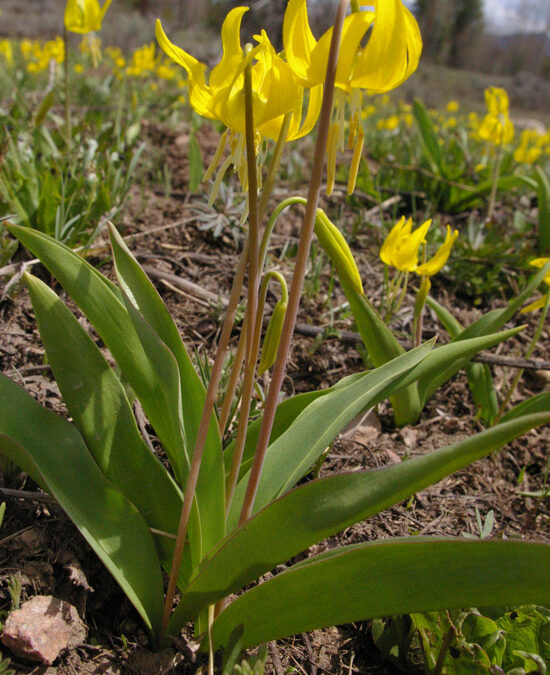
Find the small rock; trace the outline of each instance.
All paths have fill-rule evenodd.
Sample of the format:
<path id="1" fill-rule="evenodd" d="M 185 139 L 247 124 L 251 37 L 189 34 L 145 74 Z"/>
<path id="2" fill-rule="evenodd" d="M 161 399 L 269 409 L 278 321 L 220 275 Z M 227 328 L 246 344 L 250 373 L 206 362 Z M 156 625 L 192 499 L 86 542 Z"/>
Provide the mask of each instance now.
<path id="1" fill-rule="evenodd" d="M 5 623 L 1 639 L 3 644 L 11 650 L 18 657 L 47 665 L 51 665 L 63 649 L 74 648 L 84 643 L 86 635 L 86 628 L 79 616 L 75 607 L 66 602 L 50 596 L 36 596 L 30 600 L 22 604 L 21 608 L 10 613 Z"/>

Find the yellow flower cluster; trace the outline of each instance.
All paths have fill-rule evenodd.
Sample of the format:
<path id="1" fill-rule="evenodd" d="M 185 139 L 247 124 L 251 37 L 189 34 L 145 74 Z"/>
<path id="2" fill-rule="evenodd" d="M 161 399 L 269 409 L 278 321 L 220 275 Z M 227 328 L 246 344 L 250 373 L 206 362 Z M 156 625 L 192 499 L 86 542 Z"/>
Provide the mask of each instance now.
<path id="1" fill-rule="evenodd" d="M 65 47 L 63 39 L 58 35 L 54 40 L 43 42 L 37 40 L 33 41 L 26 39 L 22 40 L 20 44 L 20 51 L 23 58 L 27 65 L 26 66 L 27 71 L 31 73 L 38 73 L 48 68 L 50 61 L 60 64 L 64 61 Z"/>
<path id="2" fill-rule="evenodd" d="M 488 112 L 481 124 L 478 131 L 480 138 L 490 142 L 498 146 L 503 146 L 509 144 L 513 140 L 514 134 L 514 127 L 509 117 L 509 100 L 507 92 L 504 89 L 496 87 L 490 87 L 485 90 L 485 96 Z"/>
<path id="3" fill-rule="evenodd" d="M 2 39 L 0 42 L 0 54 L 9 66 L 13 64 L 13 50 L 12 45 L 10 40 L 6 39 Z"/>

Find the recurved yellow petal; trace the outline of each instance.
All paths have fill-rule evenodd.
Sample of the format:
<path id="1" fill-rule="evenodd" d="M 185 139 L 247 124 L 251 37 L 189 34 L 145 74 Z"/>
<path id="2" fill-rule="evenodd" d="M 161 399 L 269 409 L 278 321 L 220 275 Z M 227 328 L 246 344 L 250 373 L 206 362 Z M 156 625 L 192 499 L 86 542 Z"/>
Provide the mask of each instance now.
<path id="1" fill-rule="evenodd" d="M 433 257 L 431 259 L 419 266 L 414 270 L 417 274 L 427 276 L 432 276 L 441 270 L 448 260 L 452 247 L 458 236 L 458 230 L 451 231 L 451 227 L 447 224 L 447 231 L 445 240 Z"/>

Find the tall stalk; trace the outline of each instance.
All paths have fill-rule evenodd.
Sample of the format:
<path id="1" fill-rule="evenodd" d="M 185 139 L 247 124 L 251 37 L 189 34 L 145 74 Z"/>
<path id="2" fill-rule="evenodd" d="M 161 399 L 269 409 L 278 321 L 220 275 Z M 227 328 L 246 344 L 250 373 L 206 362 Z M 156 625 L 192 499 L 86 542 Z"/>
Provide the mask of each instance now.
<path id="1" fill-rule="evenodd" d="M 318 132 L 303 224 L 299 242 L 295 268 L 289 294 L 289 301 L 281 336 L 279 347 L 268 392 L 254 459 L 240 516 L 239 523 L 245 522 L 251 515 L 272 428 L 279 395 L 282 385 L 301 296 L 310 250 L 323 172 L 324 160 L 330 124 L 339 46 L 343 23 L 349 0 L 340 0 L 335 18 L 327 67 Z"/>
<path id="2" fill-rule="evenodd" d="M 65 24 L 63 29 L 64 49 L 64 101 L 65 123 L 65 127 L 67 152 L 70 152 L 71 146 L 71 132 L 70 103 L 69 72 L 69 50 L 68 31 Z"/>

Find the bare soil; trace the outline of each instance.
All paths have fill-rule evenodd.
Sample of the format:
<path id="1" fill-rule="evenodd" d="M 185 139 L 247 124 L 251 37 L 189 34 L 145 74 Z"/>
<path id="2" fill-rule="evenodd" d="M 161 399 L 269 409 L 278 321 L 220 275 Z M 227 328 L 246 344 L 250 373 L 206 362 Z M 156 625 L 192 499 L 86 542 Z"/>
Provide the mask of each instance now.
<path id="1" fill-rule="evenodd" d="M 0 611 L 10 608 L 8 585 L 13 575 L 20 574 L 23 599 L 39 594 L 51 594 L 74 604 L 89 628 L 87 644 L 62 655 L 54 667 L 39 667 L 11 658 L 16 672 L 54 675 L 194 673 L 204 662 L 189 634 L 184 634 L 173 649 L 152 653 L 136 612 L 56 503 L 38 493 L 38 488 L 28 476 L 20 474 L 3 483 L 0 499 L 8 504 L 0 536 Z M 475 508 L 484 516 L 492 509 L 496 517 L 492 537 L 550 542 L 550 512 L 548 503 L 523 496 L 518 492 L 541 489 L 550 447 L 550 429 L 542 428 L 390 509 L 335 536 L 303 556 L 337 545 L 415 534 L 458 535 L 477 532 Z M 242 241 L 229 199 L 220 211 L 227 222 L 217 238 L 203 211 L 204 195 L 191 195 L 188 190 L 187 132 L 184 127 L 175 131 L 150 122 L 147 126 L 149 138 L 168 164 L 173 179 L 169 193 L 149 176 L 142 187 L 136 188 L 118 225 L 133 252 L 146 267 L 192 281 L 215 298 L 227 297 Z M 449 444 L 480 430 L 464 375 L 460 374 L 433 396 L 416 425 L 398 429 L 394 425 L 389 404 L 381 404 L 366 421 L 337 438 L 321 468 L 321 475 L 384 466 Z M 329 297 L 330 268 L 325 264 L 318 274 L 318 286 L 310 284 L 303 299 L 299 323 L 324 330 L 317 338 L 298 333 L 294 342 L 285 388 L 287 394 L 329 386 L 344 376 L 362 369 L 362 362 L 352 340 L 341 338 L 354 328 L 348 316 L 331 321 L 329 310 L 344 301 L 338 286 Z M 372 645 L 368 622 L 320 630 L 270 644 L 267 673 L 366 673 L 386 675 L 394 672 Z M 65 413 L 57 387 L 44 363 L 44 353 L 26 290 L 13 286 L 0 302 L 0 365 L 3 372 L 21 384 L 46 407 Z M 190 350 L 211 357 L 223 306 L 158 280 L 157 285 Z M 352 242 L 369 294 L 377 301 L 382 283 L 382 270 L 376 256 L 382 240 L 375 213 Z M 277 234 L 269 256 L 289 279 L 292 268 L 291 250 L 298 232 L 299 216 L 291 215 Z M 470 323 L 475 313 L 450 280 L 442 278 L 434 286 L 433 295 L 453 308 L 464 323 Z M 529 370 L 522 379 L 515 398 L 520 400 L 550 387 L 548 372 Z M 520 336 L 497 349 L 501 356 L 523 355 L 527 338 Z M 205 126 L 198 135 L 205 157 L 212 153 L 217 137 Z M 544 332 L 535 356 L 550 361 L 548 327 Z M 104 236 L 97 241 L 91 261 L 104 261 L 108 255 Z M 511 379 L 511 372 L 498 365 L 492 368 L 500 389 Z M 339 223 L 352 223 L 354 216 L 347 206 L 339 214 Z M 32 270 L 60 290 L 40 264 Z M 440 333 L 437 324 L 427 317 L 426 335 Z M 410 329 L 406 312 L 400 319 L 404 332 Z M 490 306 L 497 306 L 502 300 L 489 299 Z M 329 212 L 336 202 L 325 201 Z"/>

